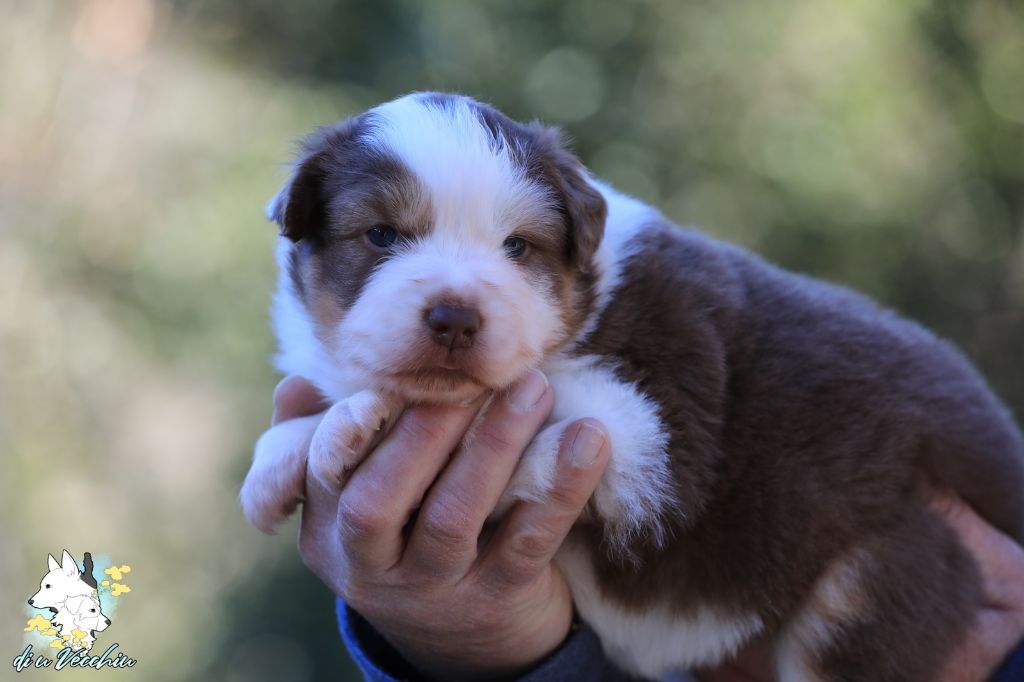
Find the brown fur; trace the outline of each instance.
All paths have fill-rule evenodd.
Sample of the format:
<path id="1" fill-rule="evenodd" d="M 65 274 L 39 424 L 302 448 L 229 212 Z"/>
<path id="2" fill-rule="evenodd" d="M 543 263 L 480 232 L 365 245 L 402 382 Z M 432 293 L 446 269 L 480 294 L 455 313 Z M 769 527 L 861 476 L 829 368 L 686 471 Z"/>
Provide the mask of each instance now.
<path id="1" fill-rule="evenodd" d="M 926 483 L 938 483 L 955 489 L 1007 534 L 1024 541 L 1024 446 L 1011 418 L 959 353 L 915 324 L 901 320 L 851 292 L 779 270 L 742 251 L 667 225 L 653 225 L 644 236 L 643 248 L 626 264 L 621 286 L 594 333 L 577 352 L 609 358 L 623 380 L 632 381 L 656 401 L 671 435 L 670 448 L 682 513 L 671 517 L 673 539 L 665 549 L 640 539 L 635 546 L 642 567 L 603 552 L 598 528 L 591 531 L 592 555 L 606 597 L 637 610 L 668 602 L 684 613 L 698 602 L 719 605 L 734 613 L 758 612 L 772 633 L 796 615 L 829 565 L 855 550 L 866 552 L 871 568 L 862 577 L 861 609 L 839 624 L 836 636 L 820 653 L 813 666 L 828 680 L 928 680 L 969 622 L 980 597 L 976 569 L 945 523 L 926 507 Z"/>

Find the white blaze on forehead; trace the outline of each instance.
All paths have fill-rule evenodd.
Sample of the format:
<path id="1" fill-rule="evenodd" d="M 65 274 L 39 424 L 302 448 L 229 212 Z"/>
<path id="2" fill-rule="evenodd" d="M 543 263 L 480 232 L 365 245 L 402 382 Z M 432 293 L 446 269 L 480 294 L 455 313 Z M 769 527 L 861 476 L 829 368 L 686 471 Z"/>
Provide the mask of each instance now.
<path id="1" fill-rule="evenodd" d="M 437 101 L 428 101 L 421 95 L 409 95 L 374 109 L 374 123 L 364 137 L 366 143 L 379 147 L 400 158 L 428 192 L 433 209 L 434 230 L 464 241 L 477 241 L 497 246 L 518 227 L 529 222 L 543 221 L 554 203 L 549 191 L 526 177 L 525 171 L 515 160 L 509 145 L 515 145 L 514 139 L 495 142 L 481 120 L 477 108 L 467 99 L 452 97 Z"/>

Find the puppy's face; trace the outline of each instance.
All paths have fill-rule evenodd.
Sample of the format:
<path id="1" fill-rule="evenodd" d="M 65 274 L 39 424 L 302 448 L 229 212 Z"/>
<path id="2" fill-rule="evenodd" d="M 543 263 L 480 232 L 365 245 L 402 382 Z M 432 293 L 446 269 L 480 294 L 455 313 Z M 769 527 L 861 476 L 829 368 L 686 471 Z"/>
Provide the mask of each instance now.
<path id="1" fill-rule="evenodd" d="M 91 632 L 103 632 L 110 624 L 110 620 L 101 610 L 99 599 L 93 596 L 70 597 L 64 607 L 72 614 L 74 622 L 78 629 Z"/>
<path id="2" fill-rule="evenodd" d="M 294 297 L 312 327 L 319 349 L 349 380 L 395 391 L 414 401 L 453 402 L 470 399 L 485 390 L 503 388 L 576 333 L 593 306 L 593 256 L 603 234 L 606 205 L 601 195 L 588 183 L 581 164 L 563 148 L 556 132 L 538 125 L 521 125 L 472 100 L 451 96 L 419 94 L 402 98 L 338 125 L 318 131 L 306 141 L 306 154 L 268 211 L 283 229 L 279 257 L 286 274 L 282 295 Z"/>

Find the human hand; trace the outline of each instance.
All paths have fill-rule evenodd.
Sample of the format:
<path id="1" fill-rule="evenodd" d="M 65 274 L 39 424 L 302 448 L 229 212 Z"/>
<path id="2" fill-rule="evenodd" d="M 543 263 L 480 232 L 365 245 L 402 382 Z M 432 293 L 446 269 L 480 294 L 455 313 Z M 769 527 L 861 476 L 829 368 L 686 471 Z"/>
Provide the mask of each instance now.
<path id="1" fill-rule="evenodd" d="M 981 518 L 973 509 L 951 494 L 941 494 L 934 502 L 975 560 L 980 575 L 985 602 L 979 610 L 973 627 L 951 656 L 940 682 L 974 682 L 988 679 L 1007 656 L 1024 638 L 1024 548 Z"/>
<path id="2" fill-rule="evenodd" d="M 938 682 L 980 682 L 989 678 L 1012 650 L 1024 639 L 1024 549 L 992 526 L 958 498 L 947 492 L 935 495 L 933 507 L 942 513 L 948 523 L 974 558 L 979 570 L 985 602 L 976 615 L 975 622 L 965 638 L 951 654 Z M 770 642 L 762 639 L 751 643 L 740 652 L 734 661 L 714 669 L 697 673 L 701 682 L 768 682 L 774 679 Z"/>
<path id="3" fill-rule="evenodd" d="M 495 398 L 481 418 L 467 447 L 458 447 L 479 407 L 416 407 L 407 409 L 381 444 L 351 473 L 340 496 L 309 475 L 298 550 L 307 566 L 383 635 L 408 661 L 428 673 L 464 679 L 514 675 L 534 665 L 564 641 L 571 627 L 572 605 L 566 581 L 550 561 L 600 480 L 610 454 L 605 428 L 592 419 L 570 423 L 562 440 L 554 490 L 546 503 L 519 502 L 496 528 L 485 527 L 485 520 L 502 493 L 522 453 L 552 409 L 553 395 L 541 374 L 532 372 L 507 395 Z M 275 393 L 275 422 L 306 416 L 323 409 L 312 386 L 299 378 L 288 378 Z"/>

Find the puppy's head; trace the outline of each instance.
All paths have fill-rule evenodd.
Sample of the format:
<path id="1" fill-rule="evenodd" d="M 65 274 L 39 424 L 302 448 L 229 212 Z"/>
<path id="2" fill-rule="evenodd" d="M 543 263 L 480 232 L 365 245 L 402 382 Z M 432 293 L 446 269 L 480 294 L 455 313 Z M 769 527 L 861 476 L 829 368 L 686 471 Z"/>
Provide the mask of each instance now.
<path id="1" fill-rule="evenodd" d="M 54 610 L 62 606 L 68 597 L 87 594 L 91 588 L 81 580 L 81 575 L 78 565 L 68 552 L 64 549 L 61 564 L 51 555 L 47 555 L 48 571 L 40 581 L 40 589 L 28 599 L 28 604 L 36 608 Z"/>
<path id="2" fill-rule="evenodd" d="M 78 629 L 93 633 L 104 631 L 111 623 L 110 619 L 102 613 L 99 599 L 96 594 L 68 598 L 64 608 L 72 615 L 74 624 Z"/>
<path id="3" fill-rule="evenodd" d="M 593 306 L 594 256 L 603 234 L 607 206 L 601 194 L 592 187 L 581 164 L 563 147 L 557 131 L 537 124 L 520 124 L 466 97 L 416 93 L 309 136 L 293 175 L 267 210 L 281 228 L 282 293 L 297 309 L 284 324 L 307 324 L 317 347 L 313 354 L 343 373 L 346 381 L 385 388 L 415 401 L 448 402 L 468 400 L 486 389 L 502 389 L 547 354 L 573 338 Z"/>

